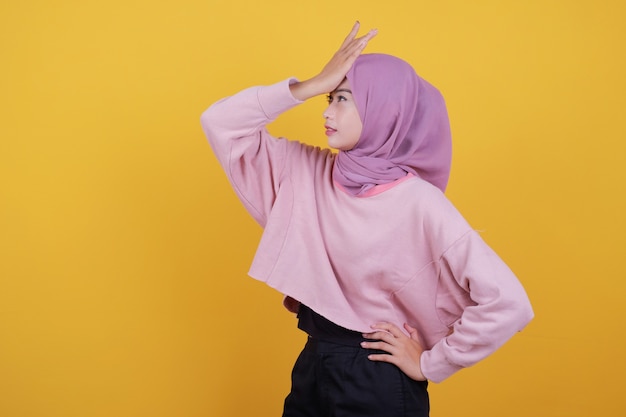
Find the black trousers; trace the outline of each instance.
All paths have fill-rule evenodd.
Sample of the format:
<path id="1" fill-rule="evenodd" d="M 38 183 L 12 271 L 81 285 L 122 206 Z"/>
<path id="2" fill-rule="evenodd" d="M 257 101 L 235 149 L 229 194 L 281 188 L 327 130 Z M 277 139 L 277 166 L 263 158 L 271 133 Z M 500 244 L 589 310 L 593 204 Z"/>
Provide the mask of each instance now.
<path id="1" fill-rule="evenodd" d="M 364 349 L 357 345 L 349 345 L 317 340 L 310 337 L 294 366 L 292 373 L 292 390 L 285 400 L 283 417 L 429 417 L 429 401 L 426 381 L 415 381 L 408 377 L 394 365 L 383 362 L 375 362 L 368 359 L 368 354 L 381 352 Z"/>

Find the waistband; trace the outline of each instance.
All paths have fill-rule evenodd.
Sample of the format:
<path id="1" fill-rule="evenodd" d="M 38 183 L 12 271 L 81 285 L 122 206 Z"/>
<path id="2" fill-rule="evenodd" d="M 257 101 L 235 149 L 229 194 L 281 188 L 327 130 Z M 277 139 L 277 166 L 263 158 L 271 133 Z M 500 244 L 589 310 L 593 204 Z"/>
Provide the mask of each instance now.
<path id="1" fill-rule="evenodd" d="M 344 328 L 330 321 L 304 305 L 301 305 L 298 315 L 298 327 L 309 335 L 309 338 L 313 340 L 348 346 L 360 347 L 360 343 L 367 340 L 363 337 L 362 333 Z"/>

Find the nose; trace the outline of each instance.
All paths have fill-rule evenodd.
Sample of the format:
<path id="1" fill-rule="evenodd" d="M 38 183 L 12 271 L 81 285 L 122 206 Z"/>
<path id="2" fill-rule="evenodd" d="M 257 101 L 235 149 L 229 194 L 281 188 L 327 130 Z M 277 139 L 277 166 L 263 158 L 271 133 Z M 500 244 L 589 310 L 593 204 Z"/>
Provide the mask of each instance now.
<path id="1" fill-rule="evenodd" d="M 325 119 L 332 118 L 332 116 L 334 113 L 331 108 L 333 106 L 329 104 L 323 113 L 323 118 Z"/>

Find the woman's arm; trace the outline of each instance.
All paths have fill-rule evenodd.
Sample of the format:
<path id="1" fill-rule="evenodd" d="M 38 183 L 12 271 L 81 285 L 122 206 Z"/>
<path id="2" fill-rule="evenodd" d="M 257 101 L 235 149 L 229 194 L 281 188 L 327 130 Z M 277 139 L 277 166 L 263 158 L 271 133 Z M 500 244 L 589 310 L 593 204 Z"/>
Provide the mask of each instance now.
<path id="1" fill-rule="evenodd" d="M 278 190 L 287 158 L 289 144 L 287 140 L 274 138 L 270 135 L 265 126 L 283 112 L 301 103 L 290 94 L 289 83 L 294 80 L 287 80 L 270 86 L 248 88 L 230 97 L 220 100 L 207 109 L 201 116 L 201 122 L 207 138 L 235 191 L 248 211 L 264 227 Z"/>
<path id="2" fill-rule="evenodd" d="M 308 80 L 302 82 L 292 79 L 267 87 L 252 87 L 217 102 L 204 112 L 201 118 L 201 122 L 206 135 L 220 163 L 224 169 L 234 189 L 250 213 L 260 224 L 264 225 L 275 200 L 288 156 L 289 145 L 287 141 L 271 137 L 265 127 L 270 122 L 284 112 L 309 98 L 332 91 L 340 84 L 355 60 L 377 31 L 373 30 L 361 38 L 355 38 L 359 28 L 358 21 L 339 49 L 319 74 Z"/>
<path id="3" fill-rule="evenodd" d="M 475 304 L 465 307 L 459 319 L 454 323 L 452 332 L 433 346 L 429 351 L 425 351 L 421 358 L 421 369 L 426 376 L 436 382 L 443 380 L 458 370 L 472 365 L 492 354 L 516 333 L 522 330 L 532 319 L 534 314 L 527 295 L 519 280 L 504 262 L 483 240 L 477 232 L 472 231 L 447 250 L 440 261 L 441 270 L 439 279 L 440 291 L 449 292 L 466 291 Z"/>

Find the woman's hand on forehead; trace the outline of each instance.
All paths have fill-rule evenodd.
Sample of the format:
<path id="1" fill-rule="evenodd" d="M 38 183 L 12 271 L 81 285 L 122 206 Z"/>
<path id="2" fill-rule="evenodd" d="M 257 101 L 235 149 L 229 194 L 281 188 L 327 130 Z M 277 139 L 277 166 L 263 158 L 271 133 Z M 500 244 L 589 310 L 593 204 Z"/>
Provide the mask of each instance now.
<path id="1" fill-rule="evenodd" d="M 365 48 L 370 40 L 377 34 L 377 30 L 373 29 L 361 37 L 357 37 L 358 32 L 361 24 L 357 21 L 350 32 L 344 40 L 339 49 L 330 60 L 323 68 L 319 74 L 305 81 L 293 84 L 290 87 L 292 93 L 295 98 L 302 101 L 315 96 L 332 92 L 343 80 L 357 58 Z"/>

